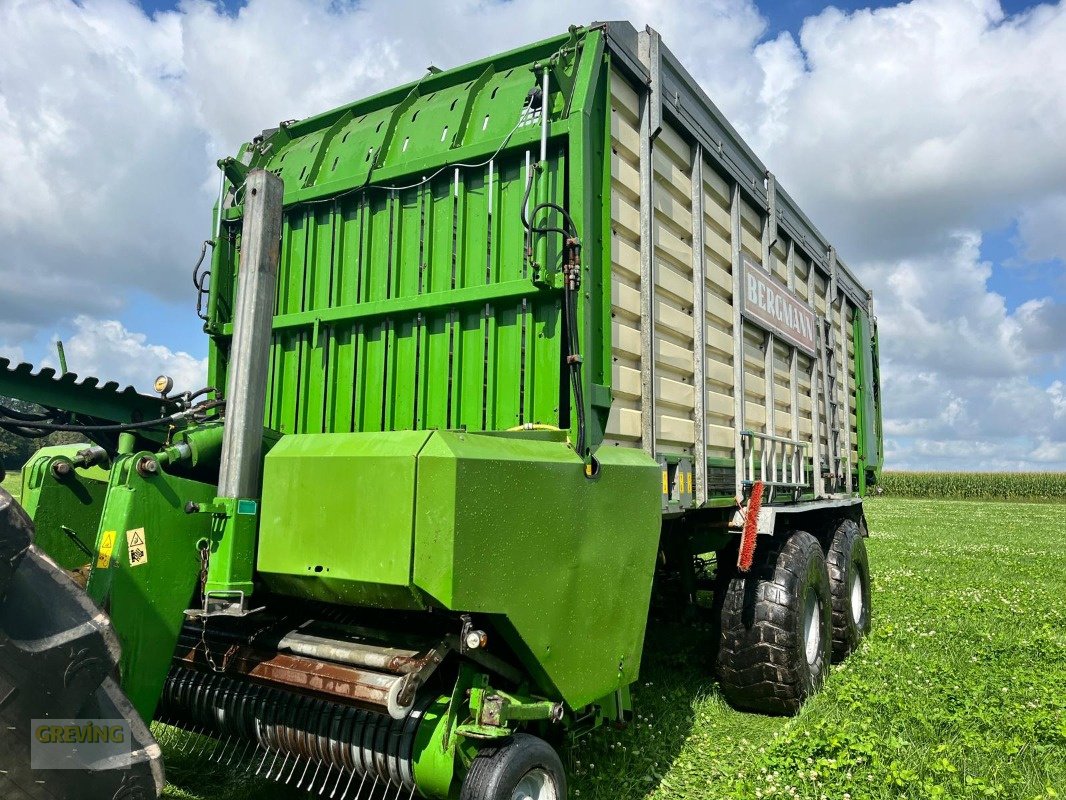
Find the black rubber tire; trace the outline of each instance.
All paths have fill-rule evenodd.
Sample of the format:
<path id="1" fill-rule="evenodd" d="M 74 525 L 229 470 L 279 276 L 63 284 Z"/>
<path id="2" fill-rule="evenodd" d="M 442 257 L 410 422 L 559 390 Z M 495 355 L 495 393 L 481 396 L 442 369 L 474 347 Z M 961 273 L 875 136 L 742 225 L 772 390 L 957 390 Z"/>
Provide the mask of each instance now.
<path id="1" fill-rule="evenodd" d="M 121 646 L 109 620 L 63 569 L 33 545 L 33 523 L 9 494 L 0 488 L 0 797 L 4 800 L 155 800 L 163 789 L 164 777 L 160 748 L 113 676 L 117 672 Z M 75 762 L 73 754 L 65 754 L 67 769 L 31 769 L 31 720 L 44 719 L 123 719 L 127 722 L 131 753 L 128 758 L 90 764 Z"/>
<path id="2" fill-rule="evenodd" d="M 509 738 L 482 746 L 464 778 L 460 793 L 460 800 L 510 800 L 520 781 L 534 769 L 544 770 L 554 782 L 556 789 L 556 800 L 565 800 L 567 793 L 566 777 L 561 760 L 555 750 L 544 740 L 530 734 L 518 733 Z"/>
<path id="3" fill-rule="evenodd" d="M 786 537 L 759 541 L 752 569 L 746 574 L 732 569 L 720 583 L 721 625 L 717 663 L 717 671 L 723 696 L 735 708 L 775 715 L 794 715 L 809 697 L 819 689 L 828 672 L 831 654 L 831 603 L 829 578 L 823 551 L 817 539 L 807 532 L 797 531 Z M 814 592 L 819 613 L 820 635 L 812 664 L 807 659 L 803 612 L 807 592 Z"/>
<path id="4" fill-rule="evenodd" d="M 826 541 L 826 560 L 829 573 L 832 602 L 832 656 L 834 664 L 844 660 L 871 630 L 871 588 L 869 563 L 862 532 L 858 523 L 850 519 L 842 519 L 832 528 Z M 862 608 L 857 620 L 854 612 L 850 582 L 854 574 L 860 582 Z"/>

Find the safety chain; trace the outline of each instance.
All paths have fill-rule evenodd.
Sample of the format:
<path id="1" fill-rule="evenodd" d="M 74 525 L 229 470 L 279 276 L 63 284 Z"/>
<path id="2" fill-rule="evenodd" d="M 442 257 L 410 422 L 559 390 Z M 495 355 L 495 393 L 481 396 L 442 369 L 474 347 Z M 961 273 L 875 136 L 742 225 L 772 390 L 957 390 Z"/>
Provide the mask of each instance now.
<path id="1" fill-rule="evenodd" d="M 217 673 L 224 671 L 225 659 L 223 659 L 223 666 L 219 667 L 214 659 L 206 639 L 207 623 L 207 585 L 209 568 L 210 548 L 206 542 L 199 550 L 201 563 L 200 578 L 201 591 L 203 598 L 204 612 L 201 616 L 201 644 L 206 658 L 212 670 Z"/>

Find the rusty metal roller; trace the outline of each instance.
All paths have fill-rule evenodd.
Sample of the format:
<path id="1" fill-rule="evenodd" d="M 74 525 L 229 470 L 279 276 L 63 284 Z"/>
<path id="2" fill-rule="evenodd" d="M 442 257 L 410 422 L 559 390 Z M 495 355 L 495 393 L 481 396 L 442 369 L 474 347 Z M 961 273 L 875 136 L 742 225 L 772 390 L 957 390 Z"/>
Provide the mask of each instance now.
<path id="1" fill-rule="evenodd" d="M 402 720 L 347 704 L 258 684 L 222 673 L 202 671 L 175 664 L 167 678 L 157 718 L 162 722 L 221 740 L 255 745 L 254 753 L 263 754 L 246 765 L 275 780 L 285 782 L 310 780 L 313 786 L 319 778 L 338 785 L 335 790 L 382 784 L 414 792 L 412 758 L 415 736 L 430 698 L 422 698 Z M 224 746 L 219 760 L 227 754 Z"/>

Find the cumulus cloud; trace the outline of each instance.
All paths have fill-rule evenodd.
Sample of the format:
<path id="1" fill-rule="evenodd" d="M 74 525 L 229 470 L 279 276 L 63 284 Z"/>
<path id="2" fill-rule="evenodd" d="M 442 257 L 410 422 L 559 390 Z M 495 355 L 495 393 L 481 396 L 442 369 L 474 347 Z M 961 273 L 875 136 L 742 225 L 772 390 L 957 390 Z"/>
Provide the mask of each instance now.
<path id="1" fill-rule="evenodd" d="M 195 357 L 185 352 L 176 352 L 165 346 L 150 343 L 146 334 L 129 331 L 120 321 L 94 318 L 79 314 L 73 321 L 74 333 L 63 340 L 68 369 L 78 374 L 103 376 L 124 386 L 131 385 L 142 392 L 153 393 L 154 379 L 162 373 L 172 377 L 178 390 L 198 389 L 205 384 L 207 373 L 207 359 Z M 42 360 L 42 366 L 57 367 L 54 358 L 49 357 Z"/>
<path id="2" fill-rule="evenodd" d="M 654 26 L 876 294 L 883 352 L 890 464 L 993 464 L 1064 464 L 1061 380 L 1066 326 L 1061 298 L 1037 291 L 1015 309 L 987 288 L 992 267 L 979 256 L 983 231 L 1016 223 L 1022 258 L 1034 261 L 1064 259 L 1066 156 L 1060 141 L 1066 121 L 1066 13 L 1061 2 L 1006 17 L 996 0 L 924 0 L 846 13 L 831 7 L 805 21 L 799 33 L 765 40 L 766 20 L 752 0 L 596 0 L 578 5 L 562 0 L 359 0 L 251 0 L 234 14 L 206 0 L 185 0 L 177 11 L 147 15 L 129 0 L 0 0 L 0 237 L 0 350 L 34 352 L 35 343 L 65 320 L 75 336 L 64 336 L 72 363 L 145 386 L 159 370 L 194 376 L 203 366 L 197 355 L 171 352 L 162 327 L 146 337 L 118 323 L 135 293 L 171 302 L 191 298 L 188 267 L 208 229 L 218 174 L 213 162 L 261 130 L 417 78 L 429 64 L 452 66 L 564 30 L 568 23 L 620 17 Z M 1033 438 L 1019 436 L 1010 419 L 1032 424 Z"/>
<path id="3" fill-rule="evenodd" d="M 1018 221 L 1019 234 L 1023 244 L 1025 256 L 1032 261 L 1066 260 L 1066 195 L 1065 193 L 1050 195 L 1026 207 L 1020 215 Z"/>
<path id="4" fill-rule="evenodd" d="M 1065 351 L 1066 307 L 1046 297 L 1029 301 L 1010 314 L 1003 297 L 987 290 L 992 265 L 980 257 L 981 236 L 976 230 L 954 233 L 944 248 L 924 256 L 860 263 L 860 272 L 875 292 L 875 311 L 879 317 L 886 358 L 892 363 L 906 364 L 907 368 L 949 377 L 1001 378 L 1026 375 L 1042 369 L 1043 355 Z"/>
<path id="5" fill-rule="evenodd" d="M 922 254 L 945 243 L 945 237 L 962 228 L 998 226 L 1015 219 L 1021 210 L 1037 207 L 1066 183 L 1066 165 L 1059 132 L 1066 123 L 1066 12 L 1061 5 L 1042 5 L 1007 19 L 996 0 L 915 0 L 897 6 L 845 13 L 831 7 L 804 22 L 798 43 L 788 34 L 755 49 L 777 86 L 765 103 L 766 112 L 753 131 L 777 172 L 790 183 L 843 252 L 869 258 Z"/>

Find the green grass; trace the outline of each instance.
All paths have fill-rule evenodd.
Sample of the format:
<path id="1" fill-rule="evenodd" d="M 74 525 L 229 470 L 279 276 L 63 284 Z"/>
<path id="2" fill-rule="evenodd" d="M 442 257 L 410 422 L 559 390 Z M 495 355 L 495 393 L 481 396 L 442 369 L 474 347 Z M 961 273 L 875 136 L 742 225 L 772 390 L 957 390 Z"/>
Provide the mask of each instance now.
<path id="1" fill-rule="evenodd" d="M 967 499 L 1054 502 L 1066 503 L 1066 472 L 1025 473 L 903 472 L 885 472 L 882 476 L 881 488 L 888 496 L 934 499 Z"/>
<path id="2" fill-rule="evenodd" d="M 0 480 L 0 486 L 11 494 L 17 500 L 19 499 L 21 486 L 21 475 L 19 471 L 9 471 L 1 482 Z"/>
<path id="3" fill-rule="evenodd" d="M 605 728 L 590 734 L 568 753 L 573 800 L 790 797 L 841 800 L 905 798 L 1043 798 L 1066 794 L 1066 521 L 1060 505 L 928 501 L 881 498 L 867 504 L 872 535 L 868 542 L 874 579 L 874 633 L 843 666 L 834 667 L 825 689 L 792 720 L 737 713 L 726 706 L 706 672 L 710 649 L 706 630 L 655 621 L 648 638 L 642 678 L 634 693 L 639 717 L 623 731 Z M 170 760 L 171 797 L 204 800 L 247 800 L 268 796 L 258 784 L 178 754 Z M 307 796 L 280 790 L 273 797 Z"/>

